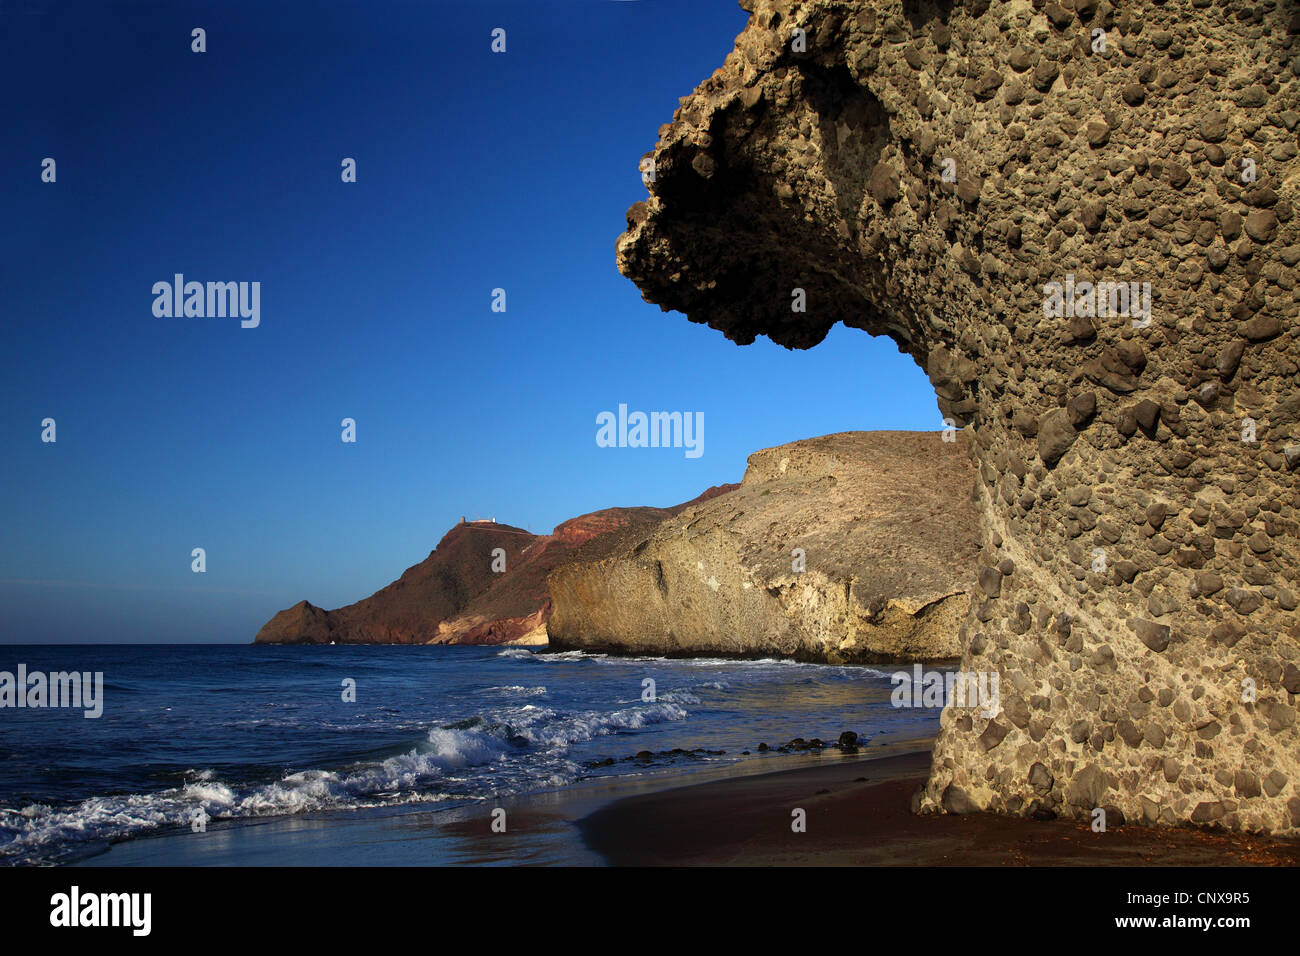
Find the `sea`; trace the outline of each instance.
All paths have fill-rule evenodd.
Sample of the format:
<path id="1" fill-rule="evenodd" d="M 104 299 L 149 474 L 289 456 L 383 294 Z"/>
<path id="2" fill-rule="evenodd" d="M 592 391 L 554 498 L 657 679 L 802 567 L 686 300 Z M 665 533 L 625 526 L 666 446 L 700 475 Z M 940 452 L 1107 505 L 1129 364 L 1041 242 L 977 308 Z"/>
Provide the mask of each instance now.
<path id="1" fill-rule="evenodd" d="M 0 645 L 0 671 L 102 673 L 102 715 L 86 718 L 85 709 L 0 707 L 0 866 L 80 862 L 129 840 L 283 817 L 358 813 L 372 808 L 416 805 L 435 811 L 513 796 L 555 792 L 601 777 L 664 777 L 687 780 L 698 770 L 782 768 L 780 747 L 797 737 L 834 743 L 845 730 L 858 734 L 864 753 L 893 742 L 930 738 L 938 729 L 938 709 L 892 707 L 893 670 L 775 660 L 667 659 L 482 646 Z"/>

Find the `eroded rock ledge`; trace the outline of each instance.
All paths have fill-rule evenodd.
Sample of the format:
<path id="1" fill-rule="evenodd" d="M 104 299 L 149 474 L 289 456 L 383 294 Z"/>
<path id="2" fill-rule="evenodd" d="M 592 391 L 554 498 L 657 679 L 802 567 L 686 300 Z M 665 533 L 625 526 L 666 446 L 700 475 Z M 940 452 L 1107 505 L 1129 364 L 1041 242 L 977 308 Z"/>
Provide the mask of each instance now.
<path id="1" fill-rule="evenodd" d="M 975 477 L 962 443 L 944 443 L 939 433 L 855 432 L 810 439 L 754 453 L 739 489 L 691 507 L 655 526 L 593 541 L 547 578 L 555 610 L 549 623 L 550 647 L 650 654 L 784 656 L 807 661 L 869 663 L 957 658 L 957 630 L 968 604 L 979 537 L 971 494 Z"/>
<path id="2" fill-rule="evenodd" d="M 1001 672 L 1001 713 L 949 710 L 944 713 L 923 808 L 1089 817 L 1097 806 L 1132 820 L 1300 834 L 1300 626 L 1297 622 L 1300 380 L 1296 354 L 1300 225 L 1297 220 L 1300 20 L 1289 3 L 1192 0 L 1123 7 L 1093 0 L 930 3 L 747 0 L 751 19 L 723 66 L 687 97 L 659 135 L 649 199 L 632 207 L 618 250 L 619 267 L 651 301 L 714 327 L 742 345 L 762 334 L 793 348 L 815 346 L 836 321 L 891 338 L 929 373 L 943 415 L 970 427 L 981 514 L 980 586 L 960 634 L 965 670 Z M 1126 315 L 1045 315 L 1046 285 L 1074 280 L 1150 283 L 1150 325 Z M 807 313 L 790 310 L 795 288 L 807 292 Z M 806 35 L 806 52 L 795 52 L 795 29 Z"/>

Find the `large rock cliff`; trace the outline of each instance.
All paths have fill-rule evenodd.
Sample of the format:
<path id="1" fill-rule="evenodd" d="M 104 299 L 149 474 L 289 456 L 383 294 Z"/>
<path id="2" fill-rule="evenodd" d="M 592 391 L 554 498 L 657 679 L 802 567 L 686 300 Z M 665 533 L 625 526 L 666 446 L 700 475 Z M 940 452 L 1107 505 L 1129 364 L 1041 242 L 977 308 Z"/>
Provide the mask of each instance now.
<path id="1" fill-rule="evenodd" d="M 762 333 L 791 348 L 815 346 L 836 321 L 891 338 L 929 373 L 942 414 L 971 432 L 983 536 L 978 590 L 961 633 L 964 669 L 1000 673 L 1001 709 L 995 716 L 950 707 L 944 712 L 923 807 L 1089 817 L 1096 806 L 1153 824 L 1199 823 L 1283 833 L 1300 833 L 1300 626 L 1297 622 L 1300 395 L 1297 363 L 1300 153 L 1300 20 L 1289 3 L 1191 0 L 1122 6 L 1096 0 L 915 2 L 745 0 L 752 17 L 724 64 L 683 101 L 643 164 L 651 195 L 630 209 L 617 262 L 648 299 L 746 344 Z"/>
<path id="2" fill-rule="evenodd" d="M 651 654 L 782 656 L 809 661 L 870 663 L 957 658 L 957 633 L 973 584 L 979 532 L 971 496 L 975 476 L 962 442 L 945 443 L 938 433 L 858 432 L 826 436 L 763 450 L 751 455 L 740 489 L 690 507 L 650 529 L 631 529 L 593 541 L 548 576 L 554 611 L 549 623 L 550 647 Z"/>
<path id="3" fill-rule="evenodd" d="M 732 485 L 712 487 L 694 500 L 668 508 L 639 507 L 606 509 L 574 518 L 557 526 L 550 535 L 535 535 L 521 528 L 487 521 L 461 522 L 449 531 L 425 560 L 407 569 L 396 581 L 367 598 L 336 610 L 323 610 L 305 601 L 277 613 L 256 635 L 255 643 L 289 644 L 368 643 L 426 644 L 461 644 L 546 643 L 546 624 L 553 610 L 546 587 L 546 575 L 587 543 L 624 530 L 648 529 L 682 509 L 730 490 Z"/>

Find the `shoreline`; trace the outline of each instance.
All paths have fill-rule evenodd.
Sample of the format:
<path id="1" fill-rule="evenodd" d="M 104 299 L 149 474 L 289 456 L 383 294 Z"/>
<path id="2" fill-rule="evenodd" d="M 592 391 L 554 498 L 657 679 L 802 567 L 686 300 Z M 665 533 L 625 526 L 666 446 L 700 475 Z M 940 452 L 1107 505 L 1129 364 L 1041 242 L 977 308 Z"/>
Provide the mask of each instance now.
<path id="1" fill-rule="evenodd" d="M 104 846 L 96 852 L 64 862 L 67 867 L 206 866 L 335 866 L 538 865 L 605 866 L 606 859 L 587 845 L 581 830 L 583 820 L 619 802 L 664 793 L 679 793 L 697 786 L 725 786 L 751 777 L 823 769 L 829 765 L 861 767 L 928 744 L 928 740 L 908 739 L 885 743 L 856 754 L 826 753 L 773 754 L 691 769 L 669 768 L 648 773 L 589 778 L 559 789 L 477 800 L 326 811 L 294 815 L 213 820 L 203 834 L 177 829 L 143 834 Z M 503 834 L 491 831 L 492 811 L 504 808 L 507 828 Z"/>
<path id="2" fill-rule="evenodd" d="M 222 821 L 198 835 L 174 831 L 143 836 L 106 847 L 101 853 L 67 863 L 72 867 L 189 866 L 421 866 L 438 865 L 583 866 L 1288 866 L 1300 865 L 1300 842 L 1192 828 L 1150 828 L 1130 824 L 1094 834 L 1084 821 L 1042 821 L 988 814 L 918 816 L 911 812 L 912 796 L 929 771 L 931 753 L 909 740 L 880 755 L 786 755 L 691 771 L 592 779 L 565 788 L 446 807 L 423 805 Z M 504 834 L 491 831 L 492 811 L 503 808 L 508 822 Z M 792 810 L 806 811 L 805 832 L 792 832 Z"/>

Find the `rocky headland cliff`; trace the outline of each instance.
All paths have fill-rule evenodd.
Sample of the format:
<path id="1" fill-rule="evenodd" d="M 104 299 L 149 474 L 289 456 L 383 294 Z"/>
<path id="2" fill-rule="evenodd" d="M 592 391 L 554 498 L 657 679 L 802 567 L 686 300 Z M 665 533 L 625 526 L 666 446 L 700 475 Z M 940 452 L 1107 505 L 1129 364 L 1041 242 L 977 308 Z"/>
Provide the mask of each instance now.
<path id="1" fill-rule="evenodd" d="M 629 528 L 588 542 L 548 577 L 554 609 L 549 625 L 551 647 L 647 654 L 773 656 L 834 663 L 871 663 L 955 658 L 961 655 L 957 635 L 973 586 L 979 532 L 971 495 L 976 477 L 963 441 L 946 443 L 938 432 L 858 432 L 832 435 L 762 450 L 750 456 L 741 487 L 726 495 L 695 504 L 649 528 Z"/>
<path id="2" fill-rule="evenodd" d="M 546 644 L 546 624 L 552 610 L 545 576 L 587 542 L 623 530 L 647 529 L 690 505 L 729 491 L 734 485 L 712 487 L 691 502 L 668 508 L 610 508 L 562 522 L 551 535 L 535 535 L 521 528 L 485 521 L 461 522 L 450 530 L 425 560 L 407 569 L 396 581 L 367 598 L 336 610 L 321 610 L 305 600 L 276 614 L 256 635 L 255 643 L 287 644 L 370 643 L 407 644 Z M 498 549 L 504 552 L 504 570 L 500 562 Z"/>
<path id="3" fill-rule="evenodd" d="M 1000 673 L 1001 711 L 945 710 L 921 809 L 1083 817 L 1103 808 L 1110 819 L 1300 834 L 1300 623 L 1295 616 L 1300 575 L 1300 368 L 1297 364 L 1300 154 L 1300 17 L 1292 4 L 1197 0 L 1130 5 L 1095 0 L 911 2 L 744 0 L 751 19 L 723 64 L 681 103 L 644 160 L 650 197 L 629 209 L 617 263 L 649 300 L 747 344 L 763 333 L 787 347 L 814 347 L 836 322 L 891 338 L 930 375 L 943 416 L 969 429 L 980 516 L 979 582 L 960 632 L 963 670 Z"/>

